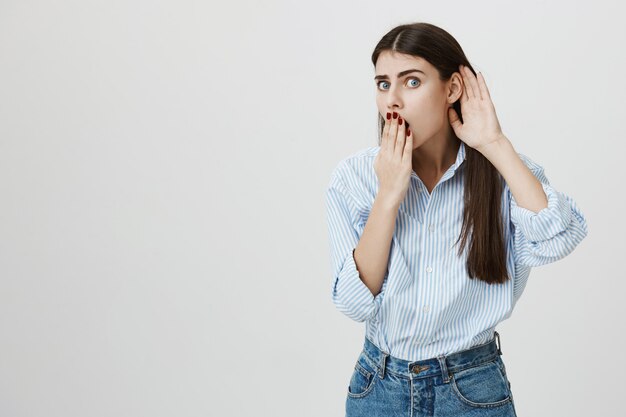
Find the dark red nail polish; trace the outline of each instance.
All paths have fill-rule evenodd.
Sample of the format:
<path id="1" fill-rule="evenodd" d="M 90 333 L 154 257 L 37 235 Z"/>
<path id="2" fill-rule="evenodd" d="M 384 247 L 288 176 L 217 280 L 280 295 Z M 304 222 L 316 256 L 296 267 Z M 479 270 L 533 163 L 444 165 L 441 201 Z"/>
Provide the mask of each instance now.
<path id="1" fill-rule="evenodd" d="M 407 136 L 410 136 L 411 133 L 410 128 L 407 128 Z"/>
<path id="2" fill-rule="evenodd" d="M 398 122 L 399 125 L 402 125 L 402 121 L 403 121 L 401 117 L 399 117 Z"/>
<path id="3" fill-rule="evenodd" d="M 393 119 L 396 119 L 398 115 L 397 112 L 393 112 Z"/>
<path id="4" fill-rule="evenodd" d="M 387 120 L 390 120 L 391 118 L 391 113 L 389 112 L 387 112 L 386 116 Z"/>

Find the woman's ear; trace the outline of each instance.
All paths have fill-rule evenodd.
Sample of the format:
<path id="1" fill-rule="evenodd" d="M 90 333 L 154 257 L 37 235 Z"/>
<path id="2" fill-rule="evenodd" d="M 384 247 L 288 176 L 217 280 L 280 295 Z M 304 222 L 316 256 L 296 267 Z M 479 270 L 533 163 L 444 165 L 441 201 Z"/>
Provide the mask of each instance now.
<path id="1" fill-rule="evenodd" d="M 451 105 L 457 101 L 462 95 L 464 88 L 462 78 L 459 72 L 454 72 L 451 77 L 448 81 L 447 92 L 447 100 L 449 105 Z"/>

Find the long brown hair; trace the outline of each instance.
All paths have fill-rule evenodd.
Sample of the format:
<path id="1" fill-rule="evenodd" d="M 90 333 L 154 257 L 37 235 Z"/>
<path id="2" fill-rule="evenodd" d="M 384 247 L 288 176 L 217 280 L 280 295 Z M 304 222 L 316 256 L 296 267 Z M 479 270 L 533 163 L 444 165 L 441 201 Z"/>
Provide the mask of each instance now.
<path id="1" fill-rule="evenodd" d="M 509 278 L 506 267 L 506 250 L 501 209 L 501 200 L 503 189 L 503 179 L 495 167 L 479 151 L 465 145 L 466 155 L 465 163 L 463 224 L 461 234 L 455 243 L 461 242 L 458 253 L 460 257 L 469 239 L 470 243 L 467 264 L 467 271 L 470 277 L 479 279 L 490 284 L 506 282 Z M 372 61 L 375 66 L 381 51 L 391 51 L 423 58 L 437 69 L 441 81 L 448 81 L 454 72 L 458 71 L 460 63 L 466 66 L 476 75 L 458 42 L 446 31 L 432 24 L 421 22 L 397 26 L 385 34 L 376 46 L 372 55 Z M 380 145 L 385 121 L 379 113 L 378 120 Z M 462 117 L 460 100 L 457 100 L 452 106 L 462 121 Z"/>

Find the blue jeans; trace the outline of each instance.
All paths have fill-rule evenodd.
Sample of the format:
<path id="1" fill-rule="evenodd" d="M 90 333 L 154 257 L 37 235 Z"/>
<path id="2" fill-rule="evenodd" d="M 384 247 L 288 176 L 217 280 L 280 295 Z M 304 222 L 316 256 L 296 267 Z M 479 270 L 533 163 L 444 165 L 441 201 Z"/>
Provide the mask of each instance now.
<path id="1" fill-rule="evenodd" d="M 511 388 L 502 359 L 498 332 L 492 341 L 465 350 L 420 361 L 408 361 L 393 357 L 382 351 L 366 336 L 363 349 L 358 358 L 348 387 L 346 403 L 346 417 L 357 417 L 361 416 L 410 417 L 432 416 L 436 417 L 465 416 L 487 416 L 512 417 L 516 416 Z"/>

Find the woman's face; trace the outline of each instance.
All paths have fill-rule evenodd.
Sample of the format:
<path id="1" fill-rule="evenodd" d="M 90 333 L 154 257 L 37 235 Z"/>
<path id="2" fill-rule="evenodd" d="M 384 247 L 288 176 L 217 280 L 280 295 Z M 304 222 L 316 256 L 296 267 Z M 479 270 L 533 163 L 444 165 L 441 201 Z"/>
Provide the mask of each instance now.
<path id="1" fill-rule="evenodd" d="M 411 129 L 413 136 L 413 149 L 417 148 L 430 139 L 440 134 L 447 135 L 447 130 L 451 129 L 447 112 L 449 107 L 460 97 L 462 90 L 462 81 L 458 72 L 454 73 L 450 80 L 446 82 L 440 80 L 436 68 L 422 58 L 389 51 L 385 51 L 380 54 L 375 67 L 376 97 L 377 108 L 382 117 L 386 119 L 386 112 L 397 112 Z"/>

